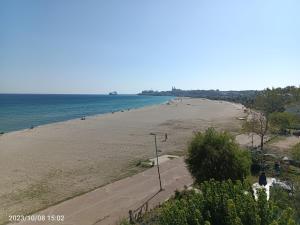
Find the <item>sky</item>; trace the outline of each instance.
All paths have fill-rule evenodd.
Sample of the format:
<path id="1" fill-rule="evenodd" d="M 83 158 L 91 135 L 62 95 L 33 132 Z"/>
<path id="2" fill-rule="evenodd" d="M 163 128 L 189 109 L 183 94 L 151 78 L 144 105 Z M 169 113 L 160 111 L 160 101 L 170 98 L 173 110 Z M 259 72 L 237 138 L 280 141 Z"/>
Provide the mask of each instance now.
<path id="1" fill-rule="evenodd" d="M 72 93 L 99 94 L 114 91 L 130 94 L 150 89 L 157 90 L 170 90 L 172 86 L 183 89 L 211 89 L 230 90 L 263 89 L 267 87 L 283 87 L 289 85 L 300 86 L 300 0 L 294 0 L 182 0 L 52 0 L 0 0 L 0 93 Z"/>

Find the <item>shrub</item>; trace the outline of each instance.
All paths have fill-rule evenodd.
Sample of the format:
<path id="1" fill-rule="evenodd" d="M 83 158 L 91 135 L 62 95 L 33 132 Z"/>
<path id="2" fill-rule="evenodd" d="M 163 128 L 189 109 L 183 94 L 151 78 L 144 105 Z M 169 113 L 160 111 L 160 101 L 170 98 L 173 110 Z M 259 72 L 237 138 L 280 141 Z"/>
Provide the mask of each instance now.
<path id="1" fill-rule="evenodd" d="M 218 132 L 212 128 L 210 128 L 204 133 L 197 133 L 192 141 L 189 146 L 188 150 L 188 154 L 186 161 L 188 168 L 197 183 L 200 183 L 207 180 L 214 179 L 219 181 L 228 179 L 235 180 L 243 180 L 249 173 L 250 169 L 251 159 L 250 155 L 247 151 L 241 150 L 239 146 L 236 142 L 233 136 L 226 132 Z"/>
<path id="2" fill-rule="evenodd" d="M 164 204 L 158 211 L 157 219 L 155 224 L 162 225 L 207 225 L 205 224 L 219 225 L 291 225 L 295 224 L 293 218 L 293 211 L 289 208 L 281 209 L 272 201 L 267 201 L 265 192 L 263 191 L 259 192 L 259 197 L 257 201 L 255 201 L 250 191 L 250 185 L 239 182 L 234 183 L 230 181 L 226 181 L 220 182 L 212 180 L 200 185 L 201 193 L 190 191 L 182 195 L 178 195 Z"/>

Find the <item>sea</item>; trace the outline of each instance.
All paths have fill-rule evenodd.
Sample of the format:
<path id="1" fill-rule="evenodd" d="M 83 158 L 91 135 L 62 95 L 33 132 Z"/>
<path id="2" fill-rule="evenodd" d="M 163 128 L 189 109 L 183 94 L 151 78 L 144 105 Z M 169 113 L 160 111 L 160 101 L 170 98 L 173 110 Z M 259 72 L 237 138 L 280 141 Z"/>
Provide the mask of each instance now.
<path id="1" fill-rule="evenodd" d="M 124 110 L 133 109 L 164 103 L 172 99 L 174 97 L 164 96 L 151 96 L 129 95 L 88 95 L 66 94 L 0 94 L 0 133 L 4 133 L 9 132 L 26 129 L 37 126 L 79 118 L 100 114 L 110 113 L 112 112 Z"/>

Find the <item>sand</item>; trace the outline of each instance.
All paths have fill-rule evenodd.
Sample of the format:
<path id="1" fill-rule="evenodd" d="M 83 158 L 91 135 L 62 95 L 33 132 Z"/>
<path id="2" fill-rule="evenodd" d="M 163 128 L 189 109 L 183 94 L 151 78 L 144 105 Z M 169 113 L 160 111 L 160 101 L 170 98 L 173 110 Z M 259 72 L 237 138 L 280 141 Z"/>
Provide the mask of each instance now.
<path id="1" fill-rule="evenodd" d="M 283 137 L 285 136 L 280 136 L 278 139 L 268 144 L 268 146 L 271 150 L 272 148 L 272 152 L 277 154 L 278 156 L 282 157 L 286 156 L 291 157 L 291 151 L 292 147 L 299 143 L 300 143 L 300 138 L 296 136 L 291 136 Z"/>
<path id="2" fill-rule="evenodd" d="M 46 125 L 27 130 L 8 133 L 0 136 L 0 224 L 8 219 L 8 215 L 17 214 L 27 214 L 106 184 L 137 172 L 136 164 L 139 160 L 152 158 L 155 156 L 154 137 L 148 134 L 155 132 L 158 136 L 158 147 L 162 154 L 168 154 L 181 153 L 186 149 L 186 145 L 195 131 L 200 131 L 212 126 L 225 130 L 239 130 L 241 122 L 237 118 L 243 116 L 243 106 L 227 102 L 199 99 L 182 99 L 171 103 L 136 109 L 128 111 L 89 117 L 84 120 L 79 119 Z M 168 140 L 164 142 L 164 133 L 168 133 Z"/>
<path id="3" fill-rule="evenodd" d="M 236 141 L 243 147 L 252 147 L 252 134 L 246 134 L 242 133 L 244 134 L 240 134 L 235 137 Z M 257 134 L 253 134 L 253 147 L 260 147 L 261 143 L 261 137 L 258 135 Z M 267 135 L 264 138 L 264 143 L 266 143 L 271 137 Z"/>
<path id="4" fill-rule="evenodd" d="M 129 210 L 133 210 L 136 216 L 142 208 L 145 213 L 145 204 L 147 201 L 149 209 L 153 208 L 171 197 L 176 190 L 183 190 L 185 186 L 189 187 L 193 182 L 193 180 L 185 165 L 183 157 L 165 161 L 160 164 L 161 181 L 163 190 L 159 192 L 160 188 L 157 171 L 157 167 L 153 167 L 137 174 L 106 185 L 95 190 L 60 203 L 38 212 L 33 216 L 44 215 L 46 220 L 33 222 L 29 220 L 19 223 L 13 223 L 8 225 L 119 225 L 120 220 L 129 217 Z M 63 221 L 52 221 L 48 219 L 47 215 L 64 215 Z"/>
<path id="5" fill-rule="evenodd" d="M 283 138 L 277 142 L 270 144 L 270 145 L 281 149 L 288 150 L 300 142 L 300 138 L 295 136 L 288 136 Z"/>

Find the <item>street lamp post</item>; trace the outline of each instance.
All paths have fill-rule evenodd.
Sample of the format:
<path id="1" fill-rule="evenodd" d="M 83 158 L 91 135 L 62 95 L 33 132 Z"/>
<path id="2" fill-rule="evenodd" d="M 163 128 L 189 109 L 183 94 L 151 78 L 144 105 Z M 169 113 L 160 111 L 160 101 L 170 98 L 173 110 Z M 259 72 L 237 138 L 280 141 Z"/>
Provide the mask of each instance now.
<path id="1" fill-rule="evenodd" d="M 153 135 L 155 140 L 155 146 L 156 154 L 157 168 L 159 178 L 160 190 L 160 191 L 164 190 L 162 188 L 161 180 L 160 171 L 158 159 L 158 154 L 157 141 L 157 137 L 155 133 L 150 133 L 150 135 Z"/>

